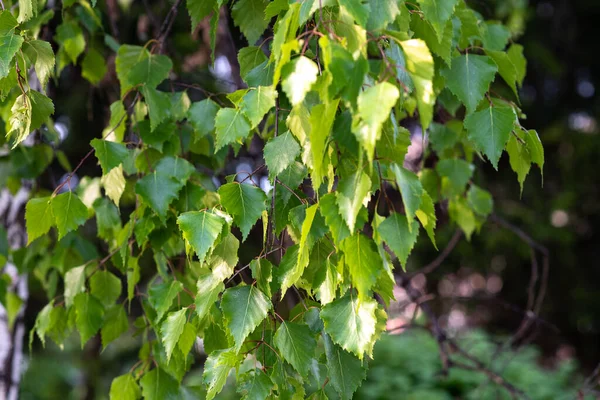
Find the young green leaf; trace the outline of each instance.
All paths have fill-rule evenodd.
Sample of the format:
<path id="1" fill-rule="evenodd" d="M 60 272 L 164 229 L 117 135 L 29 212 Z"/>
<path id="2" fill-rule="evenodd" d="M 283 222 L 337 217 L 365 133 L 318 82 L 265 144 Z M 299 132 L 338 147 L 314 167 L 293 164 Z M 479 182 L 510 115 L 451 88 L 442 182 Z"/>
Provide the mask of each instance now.
<path id="1" fill-rule="evenodd" d="M 420 121 L 423 129 L 427 129 L 433 118 L 433 107 L 435 103 L 435 95 L 433 89 L 434 67 L 433 58 L 427 46 L 423 40 L 415 39 L 399 42 L 406 56 L 406 68 L 409 73 L 415 88 Z"/>
<path id="2" fill-rule="evenodd" d="M 234 339 L 236 352 L 240 350 L 246 338 L 267 316 L 268 312 L 272 307 L 271 301 L 266 297 L 264 293 L 252 285 L 253 286 L 239 286 L 227 289 L 223 294 L 221 304 L 226 325 L 229 331 Z"/>
<path id="3" fill-rule="evenodd" d="M 240 109 L 226 108 L 220 108 L 217 113 L 215 118 L 216 138 L 215 150 L 218 150 L 224 146 L 245 138 L 250 134 L 251 126 L 250 122 L 245 115 Z"/>
<path id="4" fill-rule="evenodd" d="M 349 270 L 350 275 L 353 286 L 357 288 L 359 301 L 364 301 L 370 298 L 370 290 L 376 282 L 381 270 L 382 261 L 373 241 L 362 233 L 357 233 L 344 240 L 341 244 L 341 248 L 344 253 L 344 258 Z"/>
<path id="5" fill-rule="evenodd" d="M 90 278 L 90 284 L 91 294 L 99 300 L 106 306 L 110 306 L 116 303 L 120 296 L 122 291 L 122 284 L 119 278 L 107 270 L 102 270 L 93 274 Z"/>
<path id="6" fill-rule="evenodd" d="M 336 194 L 337 204 L 339 208 L 339 212 L 346 223 L 351 233 L 354 231 L 358 215 L 366 199 L 370 197 L 371 181 L 367 174 L 359 169 L 356 173 L 340 181 Z"/>
<path id="7" fill-rule="evenodd" d="M 301 151 L 300 146 L 294 138 L 292 134 L 289 131 L 272 139 L 264 146 L 264 158 L 269 171 L 269 176 L 273 178 L 281 173 L 292 164 Z"/>
<path id="8" fill-rule="evenodd" d="M 240 357 L 234 348 L 229 348 L 212 352 L 206 360 L 203 375 L 203 380 L 207 387 L 207 400 L 212 400 L 223 388 L 226 382 L 228 376 L 231 369 L 237 366 L 240 361 Z"/>
<path id="9" fill-rule="evenodd" d="M 310 122 L 311 126 L 310 131 L 310 140 L 312 159 L 312 171 L 311 175 L 313 187 L 317 192 L 325 175 L 327 166 L 325 162 L 327 155 L 327 144 L 334 121 L 338 106 L 339 100 L 326 103 L 314 106 L 311 111 Z"/>
<path id="10" fill-rule="evenodd" d="M 435 238 L 435 230 L 437 219 L 435 213 L 434 203 L 428 193 L 424 189 L 420 208 L 416 212 L 417 219 L 421 222 L 421 224 L 426 231 L 433 245 L 437 249 Z"/>
<path id="11" fill-rule="evenodd" d="M 172 281 L 170 282 L 165 282 L 161 284 L 151 286 L 148 290 L 148 299 L 150 303 L 156 311 L 157 317 L 157 321 L 160 321 L 165 314 L 170 308 L 173 301 L 183 289 L 183 284 L 179 281 Z"/>
<path id="12" fill-rule="evenodd" d="M 490 193 L 486 190 L 482 189 L 475 185 L 471 185 L 471 186 L 467 194 L 467 199 L 469 204 L 474 211 L 481 216 L 486 217 L 493 212 L 493 199 Z"/>
<path id="13" fill-rule="evenodd" d="M 81 348 L 83 348 L 87 341 L 98 332 L 102 325 L 104 314 L 104 309 L 101 303 L 93 296 L 87 293 L 79 293 L 74 299 L 74 304 L 76 312 L 76 326 L 79 331 L 81 339 Z"/>
<path id="14" fill-rule="evenodd" d="M 506 150 L 509 156 L 509 162 L 512 169 L 517 175 L 518 181 L 520 185 L 520 190 L 521 196 L 523 191 L 523 184 L 531 168 L 531 158 L 524 139 L 524 133 L 520 129 L 519 132 L 509 136 L 506 146 Z M 518 138 L 514 136 L 518 134 Z"/>
<path id="15" fill-rule="evenodd" d="M 311 331 L 307 325 L 285 321 L 280 325 L 275 334 L 274 339 L 274 344 L 281 353 L 282 358 L 291 364 L 302 376 L 306 376 L 312 360 L 315 355 L 315 352 L 317 343 Z"/>
<path id="16" fill-rule="evenodd" d="M 419 232 L 418 222 L 412 219 L 407 220 L 407 216 L 397 213 L 393 213 L 383 221 L 377 228 L 377 232 L 397 256 L 404 270 L 406 270 L 406 265 L 408 257 L 416 242 Z M 409 222 L 411 226 L 409 228 Z"/>
<path id="17" fill-rule="evenodd" d="M 8 31 L 0 32 L 0 79 L 8 76 L 9 72 L 10 64 L 14 56 L 18 52 L 22 45 L 24 41 L 23 37 L 12 33 L 13 30 Z"/>
<path id="18" fill-rule="evenodd" d="M 458 0 L 417 0 L 425 17 L 432 25 L 441 41 L 444 34 L 446 24 L 450 19 L 454 13 L 454 9 L 458 2 Z"/>
<path id="19" fill-rule="evenodd" d="M 82 77 L 88 80 L 91 84 L 96 85 L 102 80 L 105 75 L 107 71 L 106 61 L 100 52 L 94 48 L 90 48 L 86 54 L 81 64 L 82 72 Z"/>
<path id="20" fill-rule="evenodd" d="M 141 58 L 138 62 L 133 65 L 127 76 L 127 82 L 134 86 L 137 85 L 144 85 L 150 88 L 154 88 L 164 80 L 168 78 L 168 75 L 173 66 L 170 58 L 164 55 L 150 54 L 149 56 Z"/>
<path id="21" fill-rule="evenodd" d="M 375 146 L 380 137 L 383 123 L 390 117 L 390 113 L 397 101 L 400 95 L 399 90 L 393 85 L 387 82 L 383 82 L 369 88 L 358 95 L 358 112 L 355 117 L 359 119 L 353 123 L 353 131 L 356 136 L 358 141 L 366 151 L 369 162 L 373 161 Z"/>
<path id="22" fill-rule="evenodd" d="M 235 224 L 241 229 L 243 241 L 247 238 L 251 228 L 261 216 L 263 211 L 266 210 L 266 202 L 267 198 L 264 192 L 259 188 L 249 184 L 229 183 L 220 187 L 218 191 L 221 198 L 222 205 L 224 206 L 228 213 L 232 215 Z"/>
<path id="23" fill-rule="evenodd" d="M 412 172 L 396 164 L 394 164 L 390 167 L 394 174 L 401 194 L 407 218 L 410 222 L 414 219 L 416 212 L 419 208 L 422 200 L 423 188 L 419 178 Z M 408 227 L 409 231 L 412 231 L 412 222 Z"/>
<path id="24" fill-rule="evenodd" d="M 179 391 L 179 384 L 175 379 L 161 368 L 157 368 L 143 374 L 145 375 L 139 380 L 142 388 L 142 396 L 144 400 L 153 400 L 176 399 L 181 398 L 181 394 Z"/>
<path id="25" fill-rule="evenodd" d="M 465 120 L 465 126 L 467 130 L 469 139 L 476 145 L 478 149 L 484 153 L 497 171 L 498 161 L 505 147 L 516 120 L 516 115 L 513 107 L 503 106 L 491 106 L 487 108 L 470 115 Z"/>
<path id="26" fill-rule="evenodd" d="M 377 321 L 375 314 L 377 306 L 377 302 L 369 298 L 359 301 L 357 296 L 351 290 L 345 296 L 330 303 L 324 306 L 321 311 L 321 317 L 324 323 L 325 332 L 330 335 L 331 339 L 345 350 L 354 354 L 361 360 L 368 349 L 375 333 L 375 328 Z"/>
<path id="27" fill-rule="evenodd" d="M 165 348 L 168 362 L 169 361 L 174 350 L 178 343 L 183 332 L 186 321 L 186 313 L 187 309 L 184 308 L 180 310 L 169 314 L 162 324 L 160 330 L 161 336 L 161 340 Z"/>
<path id="28" fill-rule="evenodd" d="M 215 128 L 215 118 L 220 108 L 215 102 L 209 99 L 205 99 L 201 101 L 192 103 L 187 112 L 187 118 L 200 136 L 205 136 L 212 132 Z"/>
<path id="29" fill-rule="evenodd" d="M 264 400 L 269 396 L 273 387 L 273 383 L 269 376 L 259 368 L 251 370 L 239 376 L 237 392 L 242 395 L 242 400 Z"/>
<path id="30" fill-rule="evenodd" d="M 265 10 L 270 1 L 268 0 L 241 0 L 234 3 L 231 11 L 231 15 L 236 26 L 238 26 L 248 41 L 248 44 L 252 45 L 256 43 L 259 38 L 268 26 L 270 19 L 265 18 Z"/>
<path id="31" fill-rule="evenodd" d="M 84 203 L 74 194 L 70 191 L 60 194 L 53 198 L 51 202 L 52 206 L 52 212 L 54 216 L 59 235 L 58 236 L 59 240 L 64 237 L 68 233 L 76 229 L 85 223 L 88 217 L 88 210 Z"/>
<path id="32" fill-rule="evenodd" d="M 468 114 L 472 114 L 488 90 L 491 82 L 494 80 L 498 68 L 492 59 L 486 56 L 467 54 L 456 57 L 452 61 L 452 67 L 441 71 L 442 76 L 446 79 L 447 86 L 459 99 L 466 107 Z"/>
<path id="33" fill-rule="evenodd" d="M 64 279 L 64 293 L 65 303 L 68 308 L 73 304 L 73 300 L 77 294 L 82 293 L 85 289 L 85 282 L 86 278 L 85 269 L 85 265 L 73 268 L 66 272 Z"/>
<path id="34" fill-rule="evenodd" d="M 93 139 L 90 143 L 95 150 L 96 157 L 98 159 L 104 175 L 105 175 L 114 168 L 122 164 L 129 154 L 129 150 L 122 144 L 100 139 Z"/>
<path id="35" fill-rule="evenodd" d="M 110 400 L 138 400 L 141 396 L 141 391 L 134 377 L 129 373 L 122 375 L 115 378 L 112 381 L 109 394 Z"/>
<path id="36" fill-rule="evenodd" d="M 217 239 L 222 230 L 225 220 L 215 214 L 205 211 L 199 212 L 193 211 L 191 212 L 183 213 L 177 218 L 177 222 L 187 246 L 190 246 L 196 253 L 200 263 L 203 263 L 210 250 L 214 248 Z"/>
<path id="37" fill-rule="evenodd" d="M 104 316 L 104 322 L 101 329 L 101 339 L 103 350 L 112 342 L 117 339 L 129 329 L 129 322 L 124 307 L 121 305 L 114 305 L 107 309 Z"/>
<path id="38" fill-rule="evenodd" d="M 50 229 L 54 223 L 54 217 L 52 213 L 51 197 L 44 197 L 42 198 L 32 198 L 27 203 L 25 213 L 26 227 L 28 238 L 28 246 L 36 239 L 46 234 Z"/>
<path id="39" fill-rule="evenodd" d="M 352 399 L 354 393 L 358 388 L 366 377 L 367 372 L 367 368 L 366 364 L 352 354 L 347 352 L 337 345 L 335 345 L 327 334 L 323 334 L 323 339 L 329 376 L 332 385 L 343 400 L 347 400 Z"/>
<path id="40" fill-rule="evenodd" d="M 282 88 L 293 106 L 297 105 L 302 102 L 314 83 L 316 82 L 318 73 L 319 72 L 318 67 L 313 61 L 306 57 L 300 56 L 293 61 L 284 68 L 284 78 L 282 84 Z"/>

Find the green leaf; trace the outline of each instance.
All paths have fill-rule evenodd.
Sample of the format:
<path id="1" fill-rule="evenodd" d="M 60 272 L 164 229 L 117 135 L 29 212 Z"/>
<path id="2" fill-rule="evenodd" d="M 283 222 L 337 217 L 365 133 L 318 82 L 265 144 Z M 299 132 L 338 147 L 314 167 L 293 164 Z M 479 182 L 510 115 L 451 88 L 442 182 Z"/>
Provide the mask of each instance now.
<path id="1" fill-rule="evenodd" d="M 143 47 L 124 44 L 120 46 L 116 57 L 115 63 L 117 75 L 121 85 L 121 96 L 122 96 L 135 86 L 128 80 L 129 74 L 134 65 L 144 58 L 149 57 L 150 53 Z"/>
<path id="2" fill-rule="evenodd" d="M 353 285 L 358 290 L 358 297 L 360 301 L 364 301 L 370 298 L 370 291 L 381 272 L 382 261 L 373 241 L 369 238 L 361 233 L 357 233 L 344 240 L 341 244 L 341 248 L 344 253 L 346 263 L 348 267 L 351 280 Z"/>
<path id="3" fill-rule="evenodd" d="M 247 137 L 250 133 L 251 127 L 250 123 L 244 114 L 241 109 L 225 108 L 221 108 L 217 113 L 215 118 L 216 136 L 215 152 L 224 146 L 238 141 Z"/>
<path id="4" fill-rule="evenodd" d="M 120 305 L 115 305 L 105 311 L 104 322 L 101 331 L 102 346 L 104 350 L 112 342 L 118 338 L 129 329 L 129 322 L 124 307 Z"/>
<path id="5" fill-rule="evenodd" d="M 272 139 L 264 146 L 264 158 L 269 171 L 269 176 L 273 178 L 281 173 L 293 163 L 296 158 L 300 153 L 300 146 L 294 138 L 292 134 L 289 131 Z"/>
<path id="6" fill-rule="evenodd" d="M 260 47 L 256 46 L 249 46 L 247 47 L 243 47 L 238 53 L 237 59 L 240 66 L 240 75 L 243 80 L 247 82 L 247 78 L 250 72 L 264 63 L 268 60 L 263 51 Z"/>
<path id="7" fill-rule="evenodd" d="M 340 6 L 344 7 L 359 25 L 365 28 L 367 27 L 367 22 L 369 18 L 370 8 L 368 4 L 364 4 L 362 0 L 339 0 Z"/>
<path id="8" fill-rule="evenodd" d="M 204 270 L 200 275 L 197 282 L 197 292 L 195 300 L 196 312 L 200 320 L 202 320 L 210 313 L 210 309 L 217 300 L 219 295 L 225 288 L 223 282 L 212 274 L 210 271 Z"/>
<path id="9" fill-rule="evenodd" d="M 20 143 L 27 138 L 31 130 L 32 108 L 29 98 L 26 94 L 22 94 L 17 97 L 11 109 L 11 114 L 8 121 L 10 127 L 8 132 L 6 135 L 7 138 L 13 138 L 14 142 L 12 148 L 13 149 Z"/>
<path id="10" fill-rule="evenodd" d="M 87 293 L 78 293 L 74 299 L 74 304 L 76 312 L 76 326 L 79 331 L 81 339 L 81 347 L 83 348 L 87 341 L 96 334 L 101 327 L 103 322 L 104 309 L 101 303 L 93 296 Z"/>
<path id="11" fill-rule="evenodd" d="M 416 93 L 420 121 L 423 129 L 427 129 L 433 118 L 433 107 L 435 103 L 435 95 L 433 89 L 434 65 L 433 59 L 425 42 L 419 39 L 413 39 L 399 42 L 406 56 L 406 68 L 412 80 Z"/>
<path id="12" fill-rule="evenodd" d="M 112 169 L 119 166 L 129 155 L 129 150 L 122 144 L 99 139 L 93 139 L 90 143 L 95 150 L 95 154 L 102 168 L 103 174 L 107 174 Z"/>
<path id="13" fill-rule="evenodd" d="M 325 219 L 326 223 L 330 230 L 335 243 L 339 243 L 347 237 L 350 236 L 350 232 L 344 220 L 339 212 L 338 206 L 336 202 L 336 197 L 334 193 L 328 193 L 320 199 L 319 203 L 320 207 L 320 212 Z"/>
<path id="14" fill-rule="evenodd" d="M 521 196 L 523 191 L 523 184 L 530 170 L 531 164 L 531 158 L 524 139 L 523 131 L 519 131 L 511 136 L 510 134 L 506 145 L 506 149 L 509 156 L 509 161 L 511 168 L 517 175 L 518 181 L 520 185 L 520 190 Z M 519 140 L 514 136 L 518 135 Z"/>
<path id="15" fill-rule="evenodd" d="M 33 40 L 25 43 L 22 48 L 25 54 L 34 65 L 37 77 L 40 82 L 40 87 L 44 90 L 51 75 L 52 75 L 55 64 L 55 56 L 50 43 L 42 40 Z"/>
<path id="16" fill-rule="evenodd" d="M 129 373 L 114 378 L 111 384 L 109 396 L 110 396 L 110 400 L 138 400 L 141 396 L 141 391 L 134 377 Z"/>
<path id="17" fill-rule="evenodd" d="M 473 176 L 474 166 L 468 162 L 462 159 L 445 159 L 439 161 L 436 166 L 436 170 L 440 176 L 448 179 L 452 195 L 462 195 L 467 184 Z"/>
<path id="18" fill-rule="evenodd" d="M 196 253 L 200 263 L 203 263 L 209 251 L 213 249 L 225 222 L 221 217 L 206 211 L 200 212 L 189 212 L 183 213 L 177 218 L 177 222 L 187 246 L 190 246 Z"/>
<path id="19" fill-rule="evenodd" d="M 382 124 L 390 117 L 390 113 L 399 98 L 400 94 L 397 88 L 393 85 L 387 82 L 383 82 L 369 88 L 359 94 L 357 102 L 358 104 L 358 112 L 353 123 L 353 131 L 356 136 L 359 143 L 365 148 L 369 162 L 373 161 L 375 146 L 381 135 Z"/>
<path id="20" fill-rule="evenodd" d="M 178 311 L 170 313 L 162 324 L 160 329 L 161 339 L 166 351 L 167 359 L 167 363 L 171 358 L 171 356 L 183 332 L 186 321 L 186 313 L 187 309 L 184 308 Z"/>
<path id="21" fill-rule="evenodd" d="M 353 399 L 353 395 L 367 375 L 367 368 L 366 364 L 352 354 L 345 351 L 341 348 L 333 343 L 328 335 L 324 334 L 323 339 L 329 377 L 334 388 L 343 400 Z"/>
<path id="22" fill-rule="evenodd" d="M 458 2 L 458 0 L 417 0 L 425 17 L 431 24 L 435 30 L 440 40 L 442 39 L 445 30 L 446 24 L 450 19 L 454 13 L 454 9 Z"/>
<path id="23" fill-rule="evenodd" d="M 192 323 L 186 322 L 182 333 L 178 342 L 178 347 L 183 355 L 187 356 L 190 352 L 196 341 L 197 337 L 197 331 L 195 327 Z"/>
<path id="24" fill-rule="evenodd" d="M 263 258 L 258 258 L 260 259 L 255 259 L 250 262 L 250 268 L 252 273 L 252 277 L 256 280 L 256 282 L 258 289 L 265 293 L 268 298 L 271 298 L 271 289 L 272 275 L 273 265 L 267 260 Z"/>
<path id="25" fill-rule="evenodd" d="M 234 348 L 215 351 L 210 354 L 206 360 L 203 375 L 203 380 L 207 387 L 207 400 L 212 400 L 223 388 L 226 382 L 228 376 L 231 369 L 237 366 L 240 361 L 240 357 Z"/>
<path id="26" fill-rule="evenodd" d="M 11 32 L 2 32 L 0 35 L 0 79 L 8 76 L 9 72 L 10 64 L 13 58 L 22 45 L 24 40 L 22 36 L 16 35 Z"/>
<path id="27" fill-rule="evenodd" d="M 517 84 L 521 87 L 526 74 L 527 62 L 523 54 L 523 46 L 516 44 L 512 44 L 507 51 L 507 54 L 516 71 Z"/>
<path id="28" fill-rule="evenodd" d="M 84 51 L 86 45 L 82 30 L 76 22 L 70 21 L 65 21 L 57 27 L 55 39 L 66 53 L 72 63 L 76 65 L 78 56 Z"/>
<path id="29" fill-rule="evenodd" d="M 161 160 L 157 165 L 154 171 L 138 181 L 135 189 L 136 193 L 140 195 L 145 203 L 149 205 L 159 216 L 163 220 L 165 219 L 169 205 L 177 196 L 179 192 L 195 169 L 188 161 L 180 158 L 166 157 Z"/>
<path id="30" fill-rule="evenodd" d="M 353 234 L 358 215 L 365 201 L 370 198 L 371 181 L 367 174 L 360 169 L 352 175 L 341 180 L 336 193 L 336 198 L 340 213 L 347 225 L 351 233 Z"/>
<path id="31" fill-rule="evenodd" d="M 37 0 L 21 0 L 18 2 L 19 8 L 18 23 L 22 23 L 27 21 L 36 15 L 37 15 Z"/>
<path id="32" fill-rule="evenodd" d="M 58 240 L 62 239 L 67 233 L 76 229 L 85 223 L 88 217 L 88 210 L 84 203 L 74 194 L 70 191 L 58 195 L 51 200 L 52 210 L 59 235 L 58 234 Z"/>
<path id="33" fill-rule="evenodd" d="M 192 32 L 196 29 L 197 25 L 217 7 L 217 0 L 187 0 L 186 4 L 188 12 L 190 16 L 191 20 L 191 30 Z"/>
<path id="34" fill-rule="evenodd" d="M 476 147 L 486 155 L 497 171 L 498 161 L 507 142 L 516 120 L 516 115 L 513 108 L 504 106 L 491 106 L 466 117 L 464 124 L 467 130 L 469 139 L 474 143 Z"/>
<path id="35" fill-rule="evenodd" d="M 94 48 L 90 48 L 86 54 L 83 60 L 81 65 L 82 71 L 81 75 L 91 83 L 91 84 L 96 85 L 101 81 L 107 72 L 107 68 L 105 60 L 101 53 Z"/>
<path id="36" fill-rule="evenodd" d="M 277 96 L 277 92 L 273 86 L 259 86 L 256 88 L 252 88 L 243 96 L 241 106 L 242 111 L 250 122 L 251 126 L 251 129 L 255 128 L 262 120 L 266 113 L 270 111 L 274 107 Z"/>
<path id="37" fill-rule="evenodd" d="M 97 272 L 90 277 L 90 284 L 91 294 L 99 300 L 105 305 L 108 306 L 115 304 L 121 294 L 122 288 L 122 284 L 120 279 L 110 272 L 105 270 L 102 270 Z"/>
<path id="38" fill-rule="evenodd" d="M 354 354 L 362 361 L 364 354 L 369 348 L 373 338 L 377 321 L 375 314 L 377 307 L 377 302 L 369 298 L 360 301 L 350 290 L 345 296 L 330 303 L 324 306 L 321 311 L 321 317 L 324 323 L 324 329 L 326 333 L 330 335 L 331 339 L 345 350 Z"/>
<path id="39" fill-rule="evenodd" d="M 397 213 L 393 213 L 383 221 L 377 228 L 377 232 L 397 256 L 404 270 L 406 270 L 407 260 L 416 242 L 419 232 L 418 222 L 412 219 L 407 220 L 407 216 Z"/>
<path id="40" fill-rule="evenodd" d="M 208 135 L 210 133 L 215 129 L 215 118 L 220 108 L 215 102 L 209 99 L 205 99 L 201 101 L 192 103 L 187 113 L 187 118 L 196 131 L 202 136 Z"/>
<path id="41" fill-rule="evenodd" d="M 481 25 L 481 30 L 483 34 L 482 39 L 484 48 L 495 51 L 502 51 L 506 46 L 511 35 L 507 27 L 499 23 L 493 23 L 487 22 Z"/>
<path id="42" fill-rule="evenodd" d="M 142 84 L 150 88 L 154 88 L 160 84 L 163 80 L 167 79 L 170 72 L 173 66 L 170 58 L 164 55 L 150 54 L 150 55 L 141 59 L 133 65 L 127 76 L 127 81 L 132 85 L 140 85 Z"/>
<path id="43" fill-rule="evenodd" d="M 493 209 L 493 199 L 491 194 L 487 190 L 482 189 L 475 185 L 471 185 L 471 186 L 467 194 L 467 199 L 469 204 L 476 213 L 484 217 L 486 217 L 492 213 Z"/>
<path id="44" fill-rule="evenodd" d="M 82 293 L 85 289 L 85 282 L 86 278 L 85 269 L 85 265 L 73 268 L 66 272 L 64 279 L 64 293 L 65 303 L 68 308 L 73 304 L 73 300 L 77 294 Z"/>
<path id="45" fill-rule="evenodd" d="M 543 182 L 543 170 L 545 158 L 544 157 L 544 149 L 541 141 L 536 130 L 528 130 L 524 132 L 524 136 L 528 151 L 530 156 L 533 163 L 537 164 L 541 171 Z"/>
<path id="46" fill-rule="evenodd" d="M 490 57 L 491 57 L 498 67 L 498 72 L 500 75 L 509 86 L 512 90 L 515 95 L 518 96 L 518 93 L 516 85 L 517 77 L 517 71 L 514 65 L 511 61 L 507 53 L 500 51 L 493 51 L 489 50 L 485 53 Z"/>
<path id="47" fill-rule="evenodd" d="M 32 243 L 35 239 L 44 235 L 48 232 L 54 223 L 54 217 L 52 213 L 51 198 L 49 197 L 44 197 L 42 198 L 33 198 L 28 201 L 26 207 L 25 213 L 27 236 L 28 234 L 28 245 Z"/>
<path id="48" fill-rule="evenodd" d="M 181 398 L 179 391 L 179 384 L 175 379 L 161 368 L 157 368 L 145 373 L 140 382 L 142 389 L 143 400 L 176 400 Z"/>
<path id="49" fill-rule="evenodd" d="M 267 198 L 264 192 L 258 187 L 248 184 L 240 184 L 235 182 L 226 184 L 220 187 L 218 191 L 223 206 L 229 214 L 231 214 L 235 223 L 241 230 L 243 241 L 246 240 L 251 229 L 266 209 L 266 202 Z"/>
<path id="50" fill-rule="evenodd" d="M 151 130 L 155 130 L 158 126 L 170 116 L 171 101 L 168 94 L 163 92 L 158 91 L 151 87 L 146 85 L 142 87 L 142 92 L 148 108 L 149 118 L 150 118 Z"/>
<path id="51" fill-rule="evenodd" d="M 242 400 L 264 400 L 269 396 L 273 387 L 273 383 L 269 376 L 258 367 L 239 376 L 237 383 L 237 392 L 242 395 Z"/>
<path id="52" fill-rule="evenodd" d="M 397 184 L 401 193 L 407 219 L 411 221 L 414 219 L 416 212 L 419 208 L 422 200 L 423 188 L 419 179 L 414 173 L 396 164 L 392 164 L 391 169 L 395 176 Z M 412 232 L 412 222 L 407 228 Z"/>
<path id="53" fill-rule="evenodd" d="M 275 334 L 274 339 L 275 346 L 279 349 L 284 360 L 290 363 L 302 376 L 306 376 L 312 360 L 315 354 L 317 343 L 313 336 L 311 331 L 307 325 L 285 321 L 280 325 Z"/>
<path id="54" fill-rule="evenodd" d="M 456 131 L 450 128 L 446 124 L 432 123 L 429 129 L 429 139 L 431 143 L 433 149 L 438 153 L 443 153 L 445 150 L 453 148 L 458 140 L 458 135 Z"/>
<path id="55" fill-rule="evenodd" d="M 454 199 L 449 202 L 448 209 L 449 215 L 452 221 L 453 221 L 462 229 L 466 236 L 469 241 L 472 234 L 476 228 L 476 221 L 475 216 L 472 210 L 468 205 L 464 198 L 460 197 Z"/>
<path id="56" fill-rule="evenodd" d="M 449 66 L 451 65 L 453 48 L 453 24 L 450 19 L 446 24 L 444 33 L 440 40 L 433 27 L 427 20 L 423 19 L 417 14 L 413 14 L 411 20 L 411 28 L 415 33 L 415 37 L 424 40 L 431 52 L 437 55 Z"/>
<path id="57" fill-rule="evenodd" d="M 157 313 L 157 321 L 160 321 L 164 315 L 169 309 L 173 301 L 182 290 L 184 285 L 179 281 L 175 281 L 165 282 L 161 284 L 151 286 L 148 290 L 148 298 L 150 303 Z"/>
<path id="58" fill-rule="evenodd" d="M 284 78 L 282 84 L 282 88 L 293 106 L 300 104 L 304 99 L 306 95 L 310 90 L 313 84 L 317 81 L 317 77 L 319 70 L 315 62 L 304 56 L 300 56 L 284 67 Z"/>
<path id="59" fill-rule="evenodd" d="M 437 219 L 435 213 L 434 203 L 428 193 L 424 189 L 421 204 L 419 210 L 416 211 L 416 215 L 421 224 L 426 231 L 433 245 L 437 249 L 435 238 L 435 230 Z"/>
<path id="60" fill-rule="evenodd" d="M 325 170 L 324 159 L 327 154 L 327 150 L 326 146 L 334 121 L 339 101 L 335 101 L 324 104 L 315 105 L 311 111 L 310 122 L 311 126 L 310 133 L 310 151 L 312 154 L 312 174 L 311 174 L 314 190 L 318 191 L 326 172 Z"/>
<path id="61" fill-rule="evenodd" d="M 486 56 L 479 55 L 467 54 L 453 58 L 451 69 L 446 69 L 441 71 L 442 76 L 446 79 L 446 85 L 458 98 L 466 107 L 468 115 L 473 113 L 479 103 L 483 98 L 489 88 L 490 84 L 494 79 L 498 68 L 492 59 Z"/>
<path id="62" fill-rule="evenodd" d="M 240 350 L 246 338 L 267 316 L 268 312 L 272 307 L 271 301 L 266 297 L 264 293 L 252 285 L 253 286 L 239 286 L 227 289 L 223 294 L 221 304 L 224 319 L 229 331 L 234 339 L 236 352 Z"/>
<path id="63" fill-rule="evenodd" d="M 126 183 L 125 178 L 123 172 L 123 167 L 121 163 L 118 167 L 111 169 L 109 173 L 101 177 L 101 183 L 105 190 L 107 196 L 113 201 L 115 205 L 119 206 L 120 199 L 125 189 Z"/>
<path id="64" fill-rule="evenodd" d="M 385 29 L 388 25 L 393 22 L 400 12 L 397 2 L 385 0 L 369 0 L 370 11 L 367 23 L 367 31 L 375 31 Z"/>
<path id="65" fill-rule="evenodd" d="M 247 39 L 249 45 L 254 45 L 267 27 L 269 23 L 270 19 L 265 18 L 265 10 L 270 1 L 268 0 L 241 0 L 234 3 L 231 13 L 235 25 L 239 27 L 242 32 Z"/>
<path id="66" fill-rule="evenodd" d="M 29 90 L 27 93 L 29 99 L 31 103 L 31 121 L 30 130 L 34 130 L 40 128 L 42 124 L 46 123 L 49 118 L 54 112 L 54 106 L 52 101 L 48 97 L 37 91 Z"/>

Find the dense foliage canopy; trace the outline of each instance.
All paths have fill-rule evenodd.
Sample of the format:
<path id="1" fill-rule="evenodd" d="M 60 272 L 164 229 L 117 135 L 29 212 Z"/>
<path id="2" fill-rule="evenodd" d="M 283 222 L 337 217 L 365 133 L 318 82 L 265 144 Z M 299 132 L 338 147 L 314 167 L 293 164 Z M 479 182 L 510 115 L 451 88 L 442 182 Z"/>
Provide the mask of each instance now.
<path id="1" fill-rule="evenodd" d="M 378 0 L 236 0 L 186 0 L 192 31 L 207 21 L 213 54 L 223 6 L 250 45 L 238 50 L 237 59 L 244 87 L 227 94 L 214 94 L 195 84 L 187 89 L 204 94 L 199 100 L 173 83 L 179 67 L 164 53 L 181 0 L 174 2 L 156 37 L 144 43 L 126 44 L 104 30 L 105 7 L 93 1 L 63 1 L 53 43 L 41 39 L 41 33 L 56 12 L 43 1 L 23 0 L 13 5 L 6 1 L 0 15 L 0 114 L 7 137 L 0 136 L 0 144 L 11 149 L 2 157 L 0 182 L 15 192 L 27 181 L 34 189 L 25 211 L 29 247 L 8 252 L 0 236 L 0 264 L 10 259 L 21 271 L 30 271 L 46 290 L 49 302 L 39 314 L 29 340 L 50 338 L 60 346 L 73 330 L 79 332 L 82 347 L 99 332 L 103 349 L 130 330 L 140 339 L 139 363 L 112 381 L 110 398 L 178 399 L 190 389 L 181 383 L 194 358 L 189 354 L 199 336 L 208 355 L 203 379 L 210 399 L 221 391 L 231 370 L 235 368 L 238 391 L 248 398 L 351 398 L 364 378 L 374 345 L 386 329 L 386 306 L 394 297 L 395 273 L 403 269 L 417 240 L 430 241 L 435 252 L 437 218 L 456 223 L 469 239 L 482 226 L 494 208 L 491 194 L 476 184 L 476 165 L 489 161 L 494 168 L 505 151 L 522 187 L 532 165 L 544 168 L 544 152 L 536 131 L 523 127 L 517 91 L 526 73 L 522 47 L 514 42 L 519 28 L 484 19 L 461 0 L 382 1 Z M 109 104 L 110 116 L 102 136 L 91 140 L 89 153 L 73 169 L 61 150 L 61 132 L 53 123 L 54 104 L 46 89 L 74 64 L 91 85 L 97 85 L 108 72 L 106 59 L 113 58 L 121 99 Z M 228 163 L 251 147 L 254 140 L 263 143 L 263 163 L 251 173 L 223 175 Z M 55 160 L 69 173 L 51 189 L 36 183 Z M 10 277 L 1 281 L 0 299 L 13 319 L 22 304 L 18 296 L 6 290 Z M 102 176 L 75 177 L 83 164 L 96 157 Z M 267 168 L 268 184 L 260 184 L 254 175 Z M 99 237 L 103 243 L 98 247 L 85 237 Z"/>

